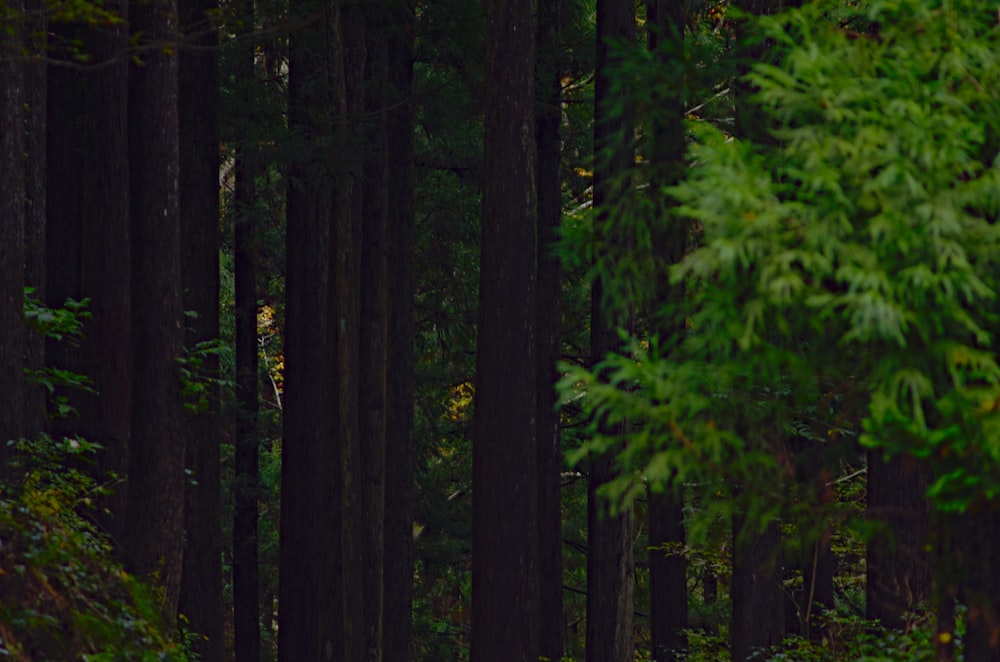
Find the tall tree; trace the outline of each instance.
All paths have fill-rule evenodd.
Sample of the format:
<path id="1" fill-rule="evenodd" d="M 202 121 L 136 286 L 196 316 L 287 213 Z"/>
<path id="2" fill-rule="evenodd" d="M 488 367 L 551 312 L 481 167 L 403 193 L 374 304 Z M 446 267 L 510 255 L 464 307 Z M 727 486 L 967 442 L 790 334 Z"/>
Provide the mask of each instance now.
<path id="1" fill-rule="evenodd" d="M 730 635 L 731 655 L 734 662 L 744 662 L 754 649 L 779 644 L 785 633 L 785 600 L 783 592 L 780 560 L 781 532 L 776 522 L 768 525 L 760 532 L 745 531 L 745 518 L 738 514 L 732 518 L 733 566 L 730 591 L 732 603 Z M 745 76 L 754 62 L 764 61 L 770 56 L 767 43 L 753 43 L 751 38 L 755 29 L 752 17 L 780 12 L 783 0 L 740 0 L 733 5 L 746 13 L 736 28 L 740 42 L 736 50 L 739 77 L 735 84 L 736 133 L 741 139 L 751 142 L 768 144 L 772 142 L 768 120 L 760 106 L 750 101 L 753 91 Z M 764 444 L 763 435 L 756 431 L 756 444 Z M 743 423 L 741 433 L 751 433 Z"/>
<path id="2" fill-rule="evenodd" d="M 365 655 L 364 548 L 366 524 L 363 520 L 363 460 L 360 429 L 360 393 L 361 379 L 360 346 L 362 219 L 364 204 L 364 136 L 366 37 L 364 3 L 342 0 L 340 7 L 340 39 L 335 45 L 334 108 L 334 144 L 337 150 L 333 221 L 330 249 L 330 280 L 333 294 L 328 308 L 331 349 L 329 368 L 336 377 L 332 404 L 338 409 L 338 418 L 332 441 L 339 446 L 339 459 L 325 464 L 333 471 L 340 470 L 340 483 L 331 495 L 339 491 L 339 500 L 330 502 L 342 512 L 340 539 L 342 558 L 339 581 L 343 589 L 339 595 L 345 660 L 363 660 Z"/>
<path id="3" fill-rule="evenodd" d="M 258 560 L 259 441 L 258 430 L 259 368 L 257 318 L 257 220 L 254 213 L 256 205 L 256 147 L 249 136 L 247 117 L 245 112 L 240 118 L 244 122 L 240 132 L 242 139 L 235 149 L 234 178 L 234 293 L 236 385 L 236 434 L 234 460 L 233 574 L 234 647 L 236 660 L 256 662 L 260 659 L 259 567 Z M 254 40 L 249 36 L 254 30 L 254 0 L 244 0 L 239 18 L 243 22 L 238 31 L 243 42 L 238 47 L 234 71 L 237 86 L 242 98 L 250 99 L 249 92 L 255 84 L 254 63 Z"/>
<path id="4" fill-rule="evenodd" d="M 386 89 L 387 139 L 392 148 L 392 158 L 388 159 L 387 190 L 392 194 L 389 209 L 388 230 L 391 240 L 388 245 L 388 335 L 392 340 L 388 347 L 386 406 L 385 508 L 383 594 L 383 660 L 408 662 L 412 657 L 413 518 L 412 499 L 414 472 L 414 312 L 414 233 L 413 118 L 412 96 L 413 76 L 413 28 L 415 4 L 411 0 L 389 0 L 390 17 L 386 38 L 388 84 Z"/>
<path id="5" fill-rule="evenodd" d="M 534 77 L 535 35 L 532 0 L 487 4 L 487 60 L 484 170 L 487 174 L 483 191 L 473 457 L 473 550 L 472 595 L 473 623 L 471 658 L 474 662 L 513 661 L 533 662 L 539 658 L 538 519 L 536 412 L 536 316 L 535 81 Z"/>
<path id="6" fill-rule="evenodd" d="M 684 122 L 685 86 L 684 71 L 684 23 L 685 3 L 681 0 L 648 0 L 646 5 L 648 33 L 647 45 L 661 74 L 652 84 L 653 98 L 647 122 L 652 142 L 650 152 L 651 185 L 649 194 L 654 197 L 653 250 L 666 267 L 680 261 L 684 255 L 689 231 L 687 223 L 671 215 L 672 200 L 662 192 L 664 187 L 678 183 L 684 171 L 686 144 Z M 651 654 L 654 661 L 665 662 L 675 660 L 685 646 L 683 631 L 688 626 L 686 559 L 680 551 L 685 542 L 683 499 L 679 485 L 652 485 L 648 491 L 648 508 Z M 658 279 L 651 322 L 652 329 L 666 348 L 678 341 L 684 330 L 684 320 L 675 313 L 684 295 L 683 287 L 671 286 L 665 274 Z"/>
<path id="7" fill-rule="evenodd" d="M 328 152 L 331 127 L 329 112 L 334 107 L 330 81 L 333 65 L 327 45 L 339 37 L 339 6 L 333 2 L 316 2 L 296 6 L 306 25 L 289 36 L 288 123 L 300 156 L 289 165 L 286 213 L 286 260 L 285 395 L 283 413 L 281 512 L 279 539 L 279 661 L 292 662 L 322 659 L 321 635 L 331 648 L 340 642 L 341 628 L 334 625 L 321 634 L 320 622 L 335 624 L 340 617 L 335 599 L 331 604 L 321 603 L 320 592 L 342 595 L 336 576 L 340 568 L 339 531 L 339 505 L 327 496 L 330 484 L 340 482 L 330 465 L 320 465 L 323 446 L 333 446 L 330 437 L 334 429 L 331 404 L 332 378 L 327 364 L 328 310 L 330 296 L 330 228 L 333 211 L 332 157 Z M 334 609 L 332 617 L 320 611 Z"/>
<path id="8" fill-rule="evenodd" d="M 560 423 L 556 407 L 557 362 L 561 359 L 561 262 L 555 250 L 562 216 L 561 155 L 560 126 L 562 119 L 561 77 L 563 51 L 561 41 L 563 14 L 563 0 L 538 2 L 536 36 L 537 49 L 536 78 L 537 93 L 535 126 L 537 150 L 537 234 L 538 268 L 536 333 L 537 343 L 537 387 L 536 430 L 538 451 L 539 531 L 539 636 L 541 657 L 557 661 L 563 658 L 565 633 L 563 591 L 561 471 L 563 466 L 560 439 Z"/>
<path id="9" fill-rule="evenodd" d="M 606 500 L 598 494 L 598 489 L 618 475 L 613 452 L 591 457 L 588 480 L 587 632 L 586 657 L 588 662 L 622 662 L 633 659 L 635 645 L 634 622 L 634 601 L 635 587 L 633 537 L 634 522 L 630 512 L 612 513 Z M 635 43 L 635 4 L 630 0 L 597 0 L 597 43 L 594 139 L 595 156 L 593 205 L 595 210 L 595 236 L 610 249 L 623 246 L 625 238 L 616 235 L 611 210 L 628 191 L 624 179 L 634 162 L 631 109 L 612 106 L 619 102 L 613 93 L 613 81 L 621 61 L 621 47 Z M 612 305 L 608 284 L 600 275 L 593 284 L 591 307 L 591 359 L 595 364 L 618 347 L 617 329 L 631 324 L 631 301 L 617 301 Z"/>
<path id="10" fill-rule="evenodd" d="M 132 287 L 128 123 L 128 60 L 120 55 L 128 46 L 127 1 L 106 2 L 105 7 L 124 19 L 115 25 L 88 28 L 85 40 L 89 51 L 100 66 L 84 74 L 85 124 L 80 133 L 84 141 L 81 154 L 88 155 L 87 166 L 80 166 L 83 226 L 80 241 L 87 246 L 103 246 L 103 250 L 82 250 L 80 282 L 85 284 L 77 295 L 90 298 L 88 331 L 80 346 L 80 370 L 92 380 L 95 393 L 82 396 L 80 430 L 84 437 L 103 446 L 96 460 L 96 477 L 114 490 L 98 513 L 99 521 L 111 536 L 121 542 L 127 488 L 122 481 L 128 471 L 129 440 L 131 435 L 132 372 Z M 54 98 L 49 105 L 55 113 L 60 113 L 59 102 Z M 50 183 L 54 166 L 62 168 L 49 162 Z M 50 133 L 50 142 L 61 139 Z M 59 265 L 49 264 L 50 273 Z M 48 232 L 51 245 L 54 233 Z"/>
<path id="11" fill-rule="evenodd" d="M 213 21 L 219 5 L 215 0 L 179 0 L 179 16 L 185 40 L 179 57 L 180 208 L 182 221 L 182 278 L 184 310 L 195 313 L 187 318 L 186 351 L 196 353 L 200 345 L 219 340 L 219 252 L 221 240 L 219 212 L 219 92 L 218 35 Z M 194 649 L 205 662 L 222 662 L 225 647 L 223 616 L 221 454 L 221 416 L 219 391 L 215 382 L 220 374 L 218 355 L 211 353 L 200 357 L 197 378 L 208 380 L 193 412 L 184 418 L 187 467 L 196 479 L 188 482 L 185 503 L 185 546 L 180 608 L 191 630 L 202 635 L 194 643 Z"/>
<path id="12" fill-rule="evenodd" d="M 8 440 L 20 439 L 25 431 L 24 359 L 26 335 L 23 312 L 25 260 L 24 246 L 26 209 L 24 145 L 24 64 L 21 58 L 23 43 L 23 26 L 20 22 L 24 6 L 20 0 L 8 5 L 8 17 L 0 25 L 0 115 L 5 125 L 0 135 L 0 243 L 0 332 L 4 339 L 0 346 L 0 430 L 0 477 L 7 471 Z"/>
<path id="13" fill-rule="evenodd" d="M 177 0 L 135 1 L 130 6 L 131 32 L 143 50 L 129 71 L 128 144 L 130 159 L 130 209 L 132 236 L 132 322 L 133 342 L 131 446 L 129 456 L 124 542 L 126 568 L 164 590 L 163 610 L 168 621 L 176 615 L 181 583 L 184 514 L 185 448 L 182 426 L 182 391 L 177 361 L 183 354 L 183 327 L 179 185 L 177 13 Z"/>
<path id="14" fill-rule="evenodd" d="M 48 21 L 44 9 L 44 3 L 39 0 L 25 0 L 25 31 L 27 59 L 24 72 L 25 180 L 25 260 L 24 283 L 34 290 L 34 296 L 41 301 L 45 300 L 46 158 L 46 75 L 47 71 L 46 58 Z M 46 391 L 40 384 L 27 384 L 25 407 L 25 435 L 34 436 L 45 428 L 46 417 Z M 45 340 L 39 333 L 28 333 L 24 366 L 29 370 L 38 370 L 44 367 Z"/>
<path id="15" fill-rule="evenodd" d="M 388 365 L 388 282 L 389 156 L 387 101 L 388 54 L 387 50 L 388 4 L 381 0 L 367 3 L 365 17 L 365 143 L 361 260 L 360 365 L 359 385 L 361 466 L 362 471 L 361 494 L 362 547 L 364 562 L 363 589 L 365 657 L 369 662 L 380 662 L 383 658 L 383 624 L 385 541 L 384 535 L 385 517 L 386 408 Z"/>

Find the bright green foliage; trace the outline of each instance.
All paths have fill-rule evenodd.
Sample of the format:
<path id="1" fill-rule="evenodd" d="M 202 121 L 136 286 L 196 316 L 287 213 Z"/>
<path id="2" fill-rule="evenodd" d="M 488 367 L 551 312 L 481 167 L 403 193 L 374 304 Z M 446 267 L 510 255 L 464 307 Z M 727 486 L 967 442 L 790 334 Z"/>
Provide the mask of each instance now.
<path id="1" fill-rule="evenodd" d="M 606 488 L 610 497 L 627 500 L 639 494 L 645 482 L 697 484 L 708 494 L 740 496 L 751 521 L 772 513 L 790 501 L 783 484 L 791 470 L 781 442 L 806 422 L 803 412 L 824 402 L 840 402 L 840 412 L 811 422 L 813 437 L 836 439 L 851 420 L 863 419 L 862 443 L 890 454 L 907 453 L 928 460 L 936 478 L 929 493 L 938 509 L 952 511 L 1000 494 L 1000 370 L 993 354 L 997 277 L 992 261 L 1000 248 L 1000 230 L 994 224 L 1000 204 L 1000 168 L 996 162 L 1000 122 L 1000 29 L 995 11 L 973 0 L 899 0 L 846 10 L 841 2 L 816 2 L 762 24 L 781 54 L 774 65 L 756 65 L 750 79 L 759 91 L 755 99 L 771 122 L 773 140 L 760 146 L 737 140 L 704 123 L 693 124 L 692 166 L 687 181 L 669 191 L 680 203 L 677 213 L 696 222 L 701 245 L 670 273 L 673 282 L 687 286 L 689 302 L 685 309 L 667 312 L 687 320 L 685 337 L 633 342 L 631 355 L 612 355 L 594 371 L 571 369 L 563 387 L 567 400 L 585 392 L 589 409 L 610 419 L 638 421 L 621 460 L 639 470 Z M 580 452 L 609 448 L 616 440 L 597 437 Z M 876 34 L 856 34 L 845 25 L 878 25 Z"/>

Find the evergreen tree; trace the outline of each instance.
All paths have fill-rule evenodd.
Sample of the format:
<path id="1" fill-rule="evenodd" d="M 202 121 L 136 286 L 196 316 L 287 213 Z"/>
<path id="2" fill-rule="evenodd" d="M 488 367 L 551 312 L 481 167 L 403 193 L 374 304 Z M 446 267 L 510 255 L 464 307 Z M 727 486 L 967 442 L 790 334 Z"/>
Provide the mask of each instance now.
<path id="1" fill-rule="evenodd" d="M 482 227 L 473 456 L 473 549 L 472 594 L 473 624 L 471 655 L 472 661 L 535 661 L 539 658 L 538 442 L 536 436 L 536 245 L 535 36 L 532 1 L 525 0 L 487 5 L 487 56 L 484 172 L 489 173 L 483 190 Z"/>

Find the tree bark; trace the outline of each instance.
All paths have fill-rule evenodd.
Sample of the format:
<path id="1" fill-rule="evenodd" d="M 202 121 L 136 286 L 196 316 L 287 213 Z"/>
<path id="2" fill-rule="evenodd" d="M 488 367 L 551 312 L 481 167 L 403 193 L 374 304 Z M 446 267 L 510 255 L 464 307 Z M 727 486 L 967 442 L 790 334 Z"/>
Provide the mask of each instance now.
<path id="1" fill-rule="evenodd" d="M 366 56 L 365 67 L 365 148 L 362 223 L 360 337 L 360 438 L 362 474 L 361 509 L 363 557 L 365 660 L 379 662 L 383 659 L 383 633 L 385 516 L 386 409 L 388 366 L 388 285 L 389 147 L 387 129 L 387 86 L 388 68 L 387 49 L 388 5 L 381 0 L 368 3 L 365 14 Z"/>
<path id="2" fill-rule="evenodd" d="M 176 615 L 181 583 L 184 520 L 185 448 L 182 424 L 183 406 L 177 360 L 182 356 L 183 338 L 181 227 L 179 212 L 178 71 L 178 57 L 176 53 L 177 0 L 155 0 L 151 2 L 134 2 L 130 7 L 132 34 L 147 48 L 129 72 L 128 141 L 130 160 L 130 201 L 132 236 L 132 302 L 133 322 L 132 419 L 124 539 L 126 569 L 163 590 L 163 614 L 168 624 Z"/>
<path id="3" fill-rule="evenodd" d="M 327 494 L 339 481 L 339 458 L 324 458 L 324 447 L 333 448 L 334 412 L 330 400 L 333 390 L 333 376 L 328 367 L 328 312 L 330 293 L 330 230 L 334 207 L 329 158 L 316 144 L 329 139 L 332 128 L 327 110 L 332 107 L 332 91 L 329 86 L 332 55 L 325 49 L 331 32 L 338 29 L 339 7 L 323 1 L 301 6 L 299 18 L 310 23 L 289 36 L 288 122 L 301 157 L 290 164 L 287 179 L 285 377 L 283 420 L 279 577 L 278 656 L 282 662 L 308 662 L 334 655 L 334 642 L 341 643 L 339 572 L 341 568 L 339 502 Z M 321 595 L 337 596 L 322 602 Z M 328 629 L 321 633 L 320 622 Z"/>
<path id="4" fill-rule="evenodd" d="M 751 533 L 741 540 L 742 518 L 734 517 L 733 528 L 733 572 L 731 582 L 732 616 L 731 625 L 731 652 L 733 662 L 745 662 L 755 649 L 779 645 L 784 637 L 784 595 L 782 591 L 780 560 L 781 531 L 777 524 L 770 524 L 761 534 Z"/>
<path id="5" fill-rule="evenodd" d="M 46 37 L 48 24 L 42 0 L 25 0 L 25 11 L 28 18 L 25 25 L 27 57 L 24 70 L 25 181 L 25 257 L 24 280 L 26 286 L 33 288 L 35 297 L 41 302 L 45 301 L 46 160 L 46 72 Z M 46 422 L 46 392 L 43 386 L 26 382 L 25 407 L 25 434 L 31 438 L 44 431 Z M 45 366 L 45 337 L 29 330 L 26 340 L 25 368 L 35 372 Z"/>
<path id="6" fill-rule="evenodd" d="M 684 320 L 675 313 L 685 294 L 682 288 L 670 285 L 665 271 L 684 257 L 689 232 L 688 223 L 671 217 L 673 201 L 659 191 L 664 187 L 679 183 L 685 168 L 686 140 L 684 122 L 685 81 L 683 60 L 684 38 L 684 2 L 676 0 L 647 0 L 648 48 L 664 77 L 654 83 L 654 102 L 648 122 L 652 142 L 649 167 L 652 174 L 655 217 L 652 221 L 654 251 L 664 262 L 663 273 L 658 276 L 654 309 L 651 316 L 652 328 L 664 349 L 673 346 L 684 332 Z M 651 653 L 654 662 L 674 661 L 686 646 L 683 630 L 688 626 L 687 563 L 682 551 L 686 539 L 681 485 L 652 486 L 648 491 Z"/>
<path id="7" fill-rule="evenodd" d="M 201 343 L 219 340 L 219 252 L 221 243 L 219 210 L 219 90 L 218 39 L 213 16 L 219 6 L 215 0 L 179 0 L 180 19 L 186 38 L 179 61 L 180 203 L 182 223 L 182 276 L 184 309 L 196 313 L 186 321 L 186 343 L 189 351 Z M 225 648 L 223 614 L 221 455 L 221 420 L 219 388 L 215 383 L 208 383 L 204 409 L 184 416 L 187 467 L 195 478 L 186 485 L 185 516 L 185 549 L 180 611 L 188 619 L 187 628 L 202 635 L 194 640 L 193 649 L 204 662 L 222 662 Z M 220 374 L 218 355 L 205 356 L 198 377 L 216 381 Z"/>
<path id="8" fill-rule="evenodd" d="M 634 522 L 629 510 L 612 516 L 607 504 L 596 492 L 601 486 L 617 477 L 619 470 L 611 453 L 591 459 L 588 480 L 588 533 L 586 662 L 624 662 L 633 658 L 635 649 L 634 612 L 635 577 L 633 540 Z M 597 49 L 595 95 L 595 127 L 594 131 L 595 159 L 593 205 L 596 211 L 595 227 L 601 241 L 613 245 L 622 245 L 626 238 L 614 236 L 614 230 L 609 228 L 609 210 L 629 188 L 622 180 L 634 163 L 633 119 L 630 107 L 617 114 L 611 113 L 612 83 L 619 62 L 612 49 L 617 46 L 635 43 L 635 4 L 629 0 L 597 0 Z M 595 364 L 618 347 L 617 328 L 631 325 L 630 311 L 623 317 L 609 309 L 605 300 L 605 284 L 599 278 L 594 282 L 591 298 L 591 359 Z M 614 309 L 631 311 L 632 301 L 617 301 Z"/>
<path id="9" fill-rule="evenodd" d="M 103 447 L 97 458 L 95 476 L 100 483 L 115 489 L 98 510 L 98 523 L 120 544 L 122 540 L 127 489 L 123 481 L 127 473 L 132 419 L 132 285 L 129 171 L 128 96 L 128 61 L 120 56 L 128 43 L 128 29 L 121 25 L 88 30 L 87 42 L 95 59 L 106 64 L 85 74 L 86 102 L 83 154 L 88 155 L 87 165 L 80 165 L 83 215 L 82 246 L 101 246 L 101 250 L 82 250 L 82 295 L 89 297 L 92 317 L 88 322 L 86 338 L 80 343 L 81 370 L 91 378 L 97 395 L 82 395 L 80 429 L 83 436 Z M 104 5 L 127 19 L 127 3 L 123 0 Z M 58 139 L 50 133 L 50 141 Z"/>
<path id="10" fill-rule="evenodd" d="M 914 459 L 904 456 L 894 457 L 884 462 L 879 451 L 869 451 L 868 456 L 868 471 L 867 510 L 869 518 L 884 525 L 885 529 L 869 542 L 866 563 L 866 618 L 878 621 L 889 630 L 905 626 L 904 614 L 929 595 L 931 577 L 929 560 L 926 550 L 929 532 L 930 507 L 924 496 L 928 483 L 927 474 Z"/>
<path id="11" fill-rule="evenodd" d="M 259 403 L 259 370 L 257 320 L 257 220 L 254 213 L 256 202 L 256 148 L 244 136 L 235 151 L 234 230 L 234 255 L 236 386 L 236 434 L 234 459 L 233 584 L 234 638 L 235 659 L 245 662 L 259 662 L 261 653 L 258 547 L 258 500 L 260 496 L 258 419 Z M 254 41 L 249 40 L 240 49 L 234 66 L 237 85 L 244 89 L 254 85 Z M 253 0 L 244 0 L 242 37 L 247 38 L 254 25 Z"/>
<path id="12" fill-rule="evenodd" d="M 0 115 L 3 119 L 3 128 L 0 132 L 0 336 L 3 340 L 0 344 L 0 478 L 9 478 L 8 463 L 10 452 L 7 441 L 21 439 L 25 432 L 25 404 L 24 355 L 27 335 L 23 316 L 25 273 L 25 219 L 26 215 L 24 137 L 24 64 L 20 56 L 23 45 L 23 27 L 15 20 L 12 31 L 6 31 L 6 25 L 0 25 Z M 22 0 L 14 0 L 7 6 L 16 18 L 24 9 Z"/>
<path id="13" fill-rule="evenodd" d="M 389 206 L 388 280 L 389 332 L 386 403 L 385 508 L 383 594 L 383 659 L 395 662 L 409 662 L 412 658 L 412 638 L 413 526 L 412 501 L 414 473 L 414 375 L 414 242 L 413 113 L 412 105 L 414 4 L 409 0 L 390 0 L 391 26 L 387 33 L 388 86 L 386 92 L 388 142 L 392 150 L 387 173 L 391 202 Z"/>
<path id="14" fill-rule="evenodd" d="M 1000 523 L 1000 503 L 995 500 L 975 502 L 965 513 L 958 516 L 955 556 L 951 559 L 962 569 L 963 579 L 962 600 L 967 605 L 966 620 L 966 633 L 963 639 L 964 659 L 992 662 L 1000 661 L 1000 609 L 995 602 L 1000 586 L 1000 570 L 995 566 L 998 557 L 997 528 Z"/>
<path id="15" fill-rule="evenodd" d="M 331 472 L 340 467 L 339 504 L 342 514 L 340 537 L 342 556 L 340 605 L 343 633 L 344 659 L 350 662 L 365 660 L 364 554 L 365 524 L 362 518 L 363 464 L 360 429 L 360 342 L 362 215 L 364 199 L 364 118 L 365 24 L 363 6 L 352 0 L 343 0 L 340 6 L 341 30 L 334 46 L 336 71 L 334 81 L 335 139 L 338 148 L 334 195 L 335 212 L 331 235 L 331 284 L 334 292 L 329 307 L 328 329 L 334 334 L 330 366 L 336 376 L 335 395 L 332 404 L 338 408 L 338 423 L 333 440 L 339 445 L 340 461 L 327 464 Z"/>
<path id="16" fill-rule="evenodd" d="M 535 127 L 537 148 L 538 285 L 537 290 L 537 382 L 536 431 L 538 448 L 539 532 L 539 629 L 540 653 L 543 658 L 557 661 L 563 658 L 565 630 L 563 592 L 561 471 L 563 467 L 560 428 L 555 385 L 559 377 L 557 363 L 561 358 L 561 263 L 555 247 L 558 240 L 562 214 L 561 161 L 560 125 L 562 120 L 561 91 L 561 41 L 563 13 L 562 0 L 550 0 L 538 4 L 536 81 L 537 91 Z"/>
<path id="17" fill-rule="evenodd" d="M 483 192 L 473 458 L 473 551 L 472 594 L 473 624 L 471 654 L 472 662 L 536 662 L 539 656 L 538 521 L 538 445 L 536 437 L 536 254 L 534 21 L 532 0 L 487 4 L 487 70 L 484 168 L 487 175 Z"/>

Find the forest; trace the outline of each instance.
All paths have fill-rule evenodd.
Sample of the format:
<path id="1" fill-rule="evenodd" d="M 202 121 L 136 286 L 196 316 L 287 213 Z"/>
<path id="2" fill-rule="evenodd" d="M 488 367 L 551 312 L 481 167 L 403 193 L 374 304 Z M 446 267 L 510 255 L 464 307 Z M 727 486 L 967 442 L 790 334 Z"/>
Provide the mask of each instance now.
<path id="1" fill-rule="evenodd" d="M 1000 661 L 1000 367 L 995 346 L 1000 324 L 1000 5 L 971 0 L 0 0 L 0 657 L 17 661 L 358 662 Z"/>

